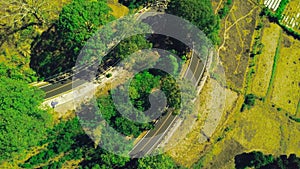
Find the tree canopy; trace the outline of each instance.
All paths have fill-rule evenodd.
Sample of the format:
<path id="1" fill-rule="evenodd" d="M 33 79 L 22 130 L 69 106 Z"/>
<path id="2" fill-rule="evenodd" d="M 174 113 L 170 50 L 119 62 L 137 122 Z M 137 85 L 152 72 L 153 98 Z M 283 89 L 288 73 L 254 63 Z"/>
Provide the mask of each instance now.
<path id="1" fill-rule="evenodd" d="M 236 169 L 252 168 L 253 167 L 257 169 L 268 169 L 272 168 L 281 169 L 293 169 L 300 168 L 300 159 L 298 156 L 297 158 L 295 154 L 290 154 L 289 158 L 285 155 L 280 155 L 279 157 L 275 157 L 271 155 L 265 155 L 261 152 L 257 151 L 252 151 L 254 152 L 244 153 L 235 156 L 235 165 Z"/>
<path id="2" fill-rule="evenodd" d="M 39 109 L 38 107 L 42 101 L 43 93 L 38 89 L 33 87 L 29 87 L 27 83 L 23 81 L 19 80 L 10 79 L 5 77 L 0 77 L 0 90 L 1 94 L 0 99 L 0 152 L 0 161 L 12 157 L 14 153 L 18 153 L 31 147 L 36 145 L 45 135 L 47 129 L 51 123 L 51 116 L 44 110 Z"/>
<path id="3" fill-rule="evenodd" d="M 168 5 L 166 12 L 183 18 L 189 21 L 196 26 L 206 34 L 213 42 L 215 44 L 219 42 L 218 34 L 219 28 L 219 20 L 217 16 L 213 13 L 211 1 L 207 0 L 171 0 Z"/>
<path id="4" fill-rule="evenodd" d="M 37 39 L 32 45 L 32 53 L 30 65 L 40 76 L 46 77 L 50 75 L 56 74 L 69 69 L 74 66 L 79 52 L 82 48 L 87 40 L 91 37 L 93 33 L 103 25 L 112 20 L 113 18 L 110 13 L 110 9 L 107 4 L 105 0 L 74 0 L 69 5 L 64 6 L 60 14 L 57 22 L 39 37 Z"/>
<path id="5" fill-rule="evenodd" d="M 138 162 L 137 169 L 151 169 L 155 168 L 164 169 L 171 169 L 178 168 L 178 167 L 173 160 L 173 159 L 165 154 L 159 154 L 161 155 L 145 157 L 138 159 Z"/>
<path id="6" fill-rule="evenodd" d="M 84 43 L 100 26 L 105 24 L 109 21 L 113 19 L 113 16 L 108 13 L 112 10 L 107 6 L 106 1 L 102 0 L 98 0 L 94 1 L 90 0 L 86 1 L 87 0 L 74 0 L 71 4 L 64 6 L 60 14 L 57 25 L 57 30 L 60 36 L 63 40 L 66 45 L 71 49 L 78 50 L 84 45 Z"/>

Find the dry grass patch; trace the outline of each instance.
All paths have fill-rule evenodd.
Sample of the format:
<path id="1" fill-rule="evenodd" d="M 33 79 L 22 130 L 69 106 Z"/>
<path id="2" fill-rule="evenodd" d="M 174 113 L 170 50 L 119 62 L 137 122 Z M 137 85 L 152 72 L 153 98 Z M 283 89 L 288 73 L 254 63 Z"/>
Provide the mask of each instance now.
<path id="1" fill-rule="evenodd" d="M 127 7 L 119 3 L 118 4 L 118 0 L 110 0 L 112 1 L 108 1 L 108 5 L 112 10 L 112 15 L 117 18 L 120 18 L 128 14 L 129 10 Z"/>
<path id="2" fill-rule="evenodd" d="M 256 21 L 257 15 L 258 17 L 259 8 L 249 1 L 234 1 L 232 8 L 229 13 L 227 17 L 223 20 L 221 25 L 222 27 L 220 35 L 222 40 L 219 50 L 219 54 L 224 66 L 227 79 L 227 83 L 230 88 L 241 91 L 243 88 L 244 78 L 246 73 L 251 45 L 253 34 L 255 29 Z"/>
<path id="3" fill-rule="evenodd" d="M 272 72 L 272 67 L 277 46 L 277 45 L 280 35 L 281 27 L 276 24 L 267 22 L 263 31 L 262 42 L 263 43 L 265 47 L 263 49 L 262 54 L 257 57 L 256 66 L 256 72 L 254 77 L 253 80 L 251 88 L 252 93 L 260 97 L 265 97 L 268 87 Z"/>
<path id="4" fill-rule="evenodd" d="M 239 141 L 242 145 L 248 149 L 266 150 L 266 153 L 273 153 L 277 151 L 280 147 L 281 134 L 280 127 L 280 121 L 282 121 L 285 116 L 277 116 L 279 113 L 270 110 L 263 106 L 262 102 L 256 102 L 257 105 L 250 109 L 236 115 L 236 123 L 234 128 L 232 132 L 232 136 L 235 140 Z"/>
<path id="5" fill-rule="evenodd" d="M 276 73 L 272 90 L 271 98 L 271 102 L 275 104 L 276 106 L 284 109 L 290 113 L 290 115 L 295 115 L 297 108 L 300 96 L 300 73 L 299 75 L 300 69 L 300 41 L 296 40 L 289 36 L 283 34 L 283 39 L 281 45 L 279 60 L 278 60 Z"/>
<path id="6" fill-rule="evenodd" d="M 232 168 L 234 165 L 234 157 L 242 152 L 247 152 L 255 150 L 261 151 L 265 154 L 272 154 L 276 156 L 286 154 L 295 153 L 298 157 L 300 154 L 300 124 L 290 120 L 284 113 L 278 113 L 275 108 L 265 106 L 264 102 L 258 102 L 252 109 L 244 111 L 243 113 L 237 112 L 231 117 L 226 126 L 230 126 L 231 130 L 227 133 L 225 138 L 213 145 L 209 152 L 205 154 L 203 163 L 206 168 Z"/>
<path id="7" fill-rule="evenodd" d="M 223 112 L 230 112 L 238 95 L 230 90 L 226 90 L 226 99 L 226 106 L 224 109 L 224 98 L 216 98 L 214 93 L 224 92 L 224 88 L 221 87 L 216 81 L 212 79 L 208 79 L 199 97 L 194 104 L 196 104 L 199 116 L 197 121 L 194 114 L 187 118 L 184 122 L 179 128 L 173 135 L 169 141 L 166 146 L 169 155 L 173 157 L 176 162 L 187 167 L 189 167 L 194 163 L 198 161 L 202 154 L 205 150 L 213 141 L 207 142 L 203 135 L 202 135 L 200 131 L 205 131 L 206 135 L 213 137 L 214 132 L 218 130 L 218 127 L 222 127 L 224 120 Z M 192 130 L 186 135 L 186 129 L 190 128 L 192 126 Z M 193 124 L 193 126 L 190 125 Z"/>

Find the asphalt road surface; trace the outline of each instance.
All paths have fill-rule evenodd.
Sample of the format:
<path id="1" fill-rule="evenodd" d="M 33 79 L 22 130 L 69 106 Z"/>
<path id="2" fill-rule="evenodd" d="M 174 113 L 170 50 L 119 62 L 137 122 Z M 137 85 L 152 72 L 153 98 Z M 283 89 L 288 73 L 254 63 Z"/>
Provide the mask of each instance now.
<path id="1" fill-rule="evenodd" d="M 77 87 L 85 83 L 87 81 L 85 80 L 77 80 L 73 83 L 72 84 L 72 79 L 68 79 L 58 82 L 45 86 L 40 87 L 40 89 L 44 91 L 46 93 L 45 98 L 46 99 L 50 98 L 62 93 L 66 92 L 70 90 L 72 90 L 73 87 Z"/>
<path id="2" fill-rule="evenodd" d="M 131 151 L 129 154 L 131 158 L 135 158 L 144 156 L 150 154 L 161 140 L 167 131 L 174 121 L 174 119 L 177 117 L 171 113 L 173 112 L 171 111 L 170 111 L 158 121 L 155 126 L 154 129 L 151 130 L 139 141 Z"/>
<path id="3" fill-rule="evenodd" d="M 205 68 L 204 63 L 199 57 L 194 54 L 193 55 L 190 62 L 189 67 L 188 69 L 191 71 L 187 71 L 185 75 L 185 78 L 191 81 L 194 86 L 198 86 L 199 82 L 202 77 L 204 68 Z"/>

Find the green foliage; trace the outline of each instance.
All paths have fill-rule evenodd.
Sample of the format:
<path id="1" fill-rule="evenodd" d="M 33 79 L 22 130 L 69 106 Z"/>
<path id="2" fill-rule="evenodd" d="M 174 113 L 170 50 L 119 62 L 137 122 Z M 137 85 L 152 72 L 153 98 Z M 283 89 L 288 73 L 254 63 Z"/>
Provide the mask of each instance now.
<path id="1" fill-rule="evenodd" d="M 179 112 L 177 112 L 181 107 L 181 98 L 180 89 L 178 84 L 174 78 L 175 77 L 170 76 L 166 76 L 162 78 L 162 92 L 163 90 L 167 98 L 167 103 L 170 108 L 174 108 L 174 109 L 178 115 Z"/>
<path id="2" fill-rule="evenodd" d="M 267 91 L 266 96 L 270 95 L 271 90 L 275 79 L 276 69 L 277 71 L 277 65 L 280 55 L 280 51 L 282 39 L 282 32 L 280 32 L 280 36 L 277 43 L 277 46 L 274 58 L 274 60 L 272 68 L 272 72 L 268 87 Z"/>
<path id="3" fill-rule="evenodd" d="M 136 36 L 132 36 L 123 40 L 118 44 L 114 50 L 112 55 L 110 56 L 113 58 L 119 59 L 117 58 L 119 58 L 123 59 L 137 51 L 143 49 L 148 49 L 152 48 L 152 44 L 147 41 L 144 35 L 134 35 Z"/>
<path id="4" fill-rule="evenodd" d="M 108 78 L 112 77 L 112 75 L 113 74 L 109 73 L 107 74 L 106 75 L 107 79 Z"/>
<path id="5" fill-rule="evenodd" d="M 219 15 L 222 20 L 227 14 L 228 14 L 230 9 L 229 9 L 232 4 L 232 0 L 227 0 L 224 4 L 223 8 L 221 8 L 218 12 Z"/>
<path id="6" fill-rule="evenodd" d="M 125 157 L 119 156 L 104 150 L 100 147 L 95 148 L 94 143 L 83 131 L 79 122 L 77 118 L 74 118 L 68 121 L 64 121 L 55 126 L 53 129 L 48 132 L 48 138 L 43 142 L 48 144 L 48 146 L 38 154 L 30 158 L 22 164 L 19 164 L 20 167 L 25 168 L 34 168 L 42 164 L 50 163 L 42 168 L 62 168 L 62 164 L 70 160 L 83 159 L 83 161 L 79 164 L 79 168 L 91 168 L 98 165 L 102 168 L 110 168 L 113 166 L 120 167 L 124 166 L 129 159 Z M 52 161 L 50 160 L 57 157 L 64 152 L 64 155 L 56 161 Z M 108 132 L 103 135 L 109 134 L 112 132 Z M 116 142 L 119 140 L 113 140 Z M 111 136 L 107 138 L 112 138 Z M 101 139 L 104 141 L 106 139 Z"/>
<path id="7" fill-rule="evenodd" d="M 287 159 L 287 155 L 282 155 L 279 157 L 275 158 L 271 155 L 265 155 L 261 152 L 255 151 L 252 152 L 248 153 L 243 153 L 236 156 L 235 157 L 235 168 L 238 169 L 252 168 L 253 167 L 257 169 L 267 169 L 271 168 L 286 169 L 292 169 L 299 168 L 300 166 L 300 158 L 296 157 L 296 155 L 295 154 L 291 154 Z"/>
<path id="8" fill-rule="evenodd" d="M 47 139 L 42 141 L 42 143 L 49 143 L 46 149 L 40 152 L 36 155 L 28 159 L 24 164 L 20 164 L 21 167 L 26 168 L 33 168 L 33 167 L 47 162 L 51 159 L 57 156 L 62 153 L 69 153 L 68 155 L 64 156 L 64 158 L 68 158 L 68 156 L 73 156 L 73 159 L 78 159 L 82 156 L 74 158 L 74 152 L 70 152 L 72 147 L 76 145 L 76 136 L 83 133 L 83 132 L 79 123 L 77 119 L 76 118 L 69 121 L 60 123 L 53 129 L 48 132 L 48 136 Z M 56 163 L 50 164 L 54 166 L 61 165 L 57 163 Z M 61 162 L 64 159 L 60 159 Z"/>
<path id="9" fill-rule="evenodd" d="M 295 31 L 292 29 L 288 27 L 281 23 L 281 22 L 283 15 L 282 15 L 284 11 L 285 8 L 289 2 L 289 0 L 282 0 L 277 10 L 276 9 L 276 13 L 274 13 L 269 9 L 266 7 L 262 9 L 261 15 L 264 15 L 268 17 L 270 21 L 278 23 L 287 33 L 297 39 L 300 39 L 300 34 Z"/>
<path id="10" fill-rule="evenodd" d="M 5 63 L 0 63 L 0 77 L 7 77 L 11 79 L 18 80 L 22 80 L 28 82 L 32 82 L 37 80 L 37 78 L 35 76 L 35 72 L 33 70 L 24 68 L 26 66 L 21 64 L 17 66 L 13 65 L 3 64 Z"/>
<path id="11" fill-rule="evenodd" d="M 167 57 L 161 57 L 157 63 L 157 66 L 155 67 L 161 67 L 165 68 L 167 72 L 172 73 L 170 74 L 174 76 L 174 77 L 178 76 L 180 72 L 179 71 L 179 67 L 181 66 L 182 62 L 180 64 L 176 57 L 172 55 L 168 55 Z"/>
<path id="12" fill-rule="evenodd" d="M 211 1 L 207 0 L 200 0 L 202 1 L 196 0 L 171 0 L 168 5 L 166 12 L 172 14 L 176 15 L 185 19 L 189 21 L 196 26 L 201 30 L 212 40 L 215 45 L 219 42 L 218 34 L 219 30 L 219 22 L 218 18 L 213 12 L 212 8 Z"/>
<path id="13" fill-rule="evenodd" d="M 144 72 L 137 74 L 133 79 L 130 84 L 129 91 L 129 95 L 131 99 L 136 100 L 138 99 L 141 100 L 145 101 L 147 96 L 150 94 L 152 89 L 154 88 L 158 88 L 160 84 L 160 76 L 155 76 L 151 74 L 147 71 L 144 71 Z"/>
<path id="14" fill-rule="evenodd" d="M 133 110 L 129 109 L 128 112 L 124 112 L 123 111 L 121 115 L 116 109 L 113 101 L 111 97 L 109 96 L 103 96 L 99 98 L 98 97 L 97 101 L 99 108 L 99 112 L 97 112 L 97 116 L 102 116 L 106 121 L 112 127 L 117 131 L 127 136 L 131 136 L 132 135 L 136 137 L 143 131 L 151 128 L 151 124 L 143 124 L 131 121 L 122 115 L 125 114 L 128 116 L 133 113 L 138 113 L 135 111 L 131 111 Z M 145 114 L 141 114 L 142 117 Z M 127 103 L 125 106 L 128 107 Z M 137 116 L 139 115 L 134 114 Z"/>
<path id="15" fill-rule="evenodd" d="M 244 103 L 249 106 L 254 106 L 256 97 L 254 94 L 249 94 L 247 95 L 246 95 Z"/>
<path id="16" fill-rule="evenodd" d="M 110 14 L 110 9 L 107 5 L 105 0 L 74 0 L 69 5 L 64 6 L 60 14 L 57 22 L 33 42 L 31 50 L 32 55 L 30 65 L 40 76 L 45 77 L 56 74 L 69 69 L 74 66 L 79 52 L 84 45 L 87 40 L 91 37 L 93 33 L 103 25 L 112 20 L 113 18 Z"/>
<path id="17" fill-rule="evenodd" d="M 102 0 L 94 0 L 96 1 L 88 0 L 89 1 L 83 0 L 73 0 L 71 4 L 64 6 L 60 14 L 57 25 L 57 31 L 59 32 L 59 36 L 63 38 L 64 43 L 69 47 L 69 49 L 77 50 L 81 48 L 86 40 L 102 25 L 105 25 L 108 21 L 112 20 L 112 16 L 109 14 L 110 10 L 106 3 L 106 1 Z"/>
<path id="18" fill-rule="evenodd" d="M 50 126 L 51 122 L 51 116 L 44 110 L 39 109 L 38 107 L 41 103 L 44 95 L 40 89 L 32 87 L 29 87 L 27 83 L 23 81 L 19 80 L 10 79 L 5 77 L 0 77 L 0 89 L 1 93 L 0 100 L 0 148 L 0 161 L 13 157 L 13 153 L 19 153 L 32 147 L 37 145 L 40 140 L 44 137 L 46 133 L 46 129 Z"/>
<path id="19" fill-rule="evenodd" d="M 249 109 L 255 105 L 255 101 L 257 97 L 253 94 L 247 94 L 245 97 L 245 98 L 244 102 L 240 111 L 242 112 L 246 109 L 244 108 L 247 108 Z"/>
<path id="20" fill-rule="evenodd" d="M 219 10 L 218 13 L 221 19 L 223 19 L 229 12 L 229 7 L 227 6 L 225 6 Z"/>
<path id="21" fill-rule="evenodd" d="M 138 159 L 137 166 L 136 168 L 139 169 L 152 169 L 156 168 L 163 169 L 173 169 L 178 167 L 174 162 L 171 157 L 168 156 L 164 154 L 161 154 L 161 155 L 145 157 Z"/>
<path id="22" fill-rule="evenodd" d="M 228 5 L 228 6 L 232 4 L 232 0 L 227 0 L 226 5 Z"/>
<path id="23" fill-rule="evenodd" d="M 290 119 L 295 121 L 296 122 L 300 123 L 300 118 L 297 118 L 293 116 L 289 116 Z"/>
<path id="24" fill-rule="evenodd" d="M 282 15 L 285 8 L 289 2 L 291 0 L 281 0 L 280 4 L 277 10 L 276 11 L 276 16 L 278 19 L 279 20 L 283 19 L 282 18 Z"/>
<path id="25" fill-rule="evenodd" d="M 296 39 L 300 40 L 300 33 L 299 33 L 295 31 L 289 27 L 284 25 L 281 23 L 280 22 L 280 26 L 284 29 L 282 30 L 285 30 L 288 35 L 292 36 Z"/>
<path id="26" fill-rule="evenodd" d="M 204 167 L 203 165 L 204 157 L 203 156 L 191 167 L 194 169 L 200 169 Z"/>

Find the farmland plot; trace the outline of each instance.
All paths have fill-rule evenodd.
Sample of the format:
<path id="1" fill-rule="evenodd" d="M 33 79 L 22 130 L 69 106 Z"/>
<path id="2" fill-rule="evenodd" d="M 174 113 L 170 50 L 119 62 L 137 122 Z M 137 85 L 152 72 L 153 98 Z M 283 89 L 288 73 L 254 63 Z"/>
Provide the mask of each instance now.
<path id="1" fill-rule="evenodd" d="M 283 14 L 282 18 L 281 23 L 299 33 L 300 33 L 300 0 L 291 0 L 287 6 L 286 7 Z"/>
<path id="2" fill-rule="evenodd" d="M 280 4 L 281 0 L 264 0 L 264 5 L 266 6 L 270 9 L 274 11 L 276 11 L 278 8 Z"/>
<path id="3" fill-rule="evenodd" d="M 284 34 L 281 46 L 279 59 L 277 64 L 277 68 L 275 78 L 273 89 L 271 96 L 271 102 L 280 107 L 284 109 L 290 113 L 290 115 L 295 115 L 297 108 L 298 103 L 300 96 L 300 89 L 299 87 L 300 83 L 299 78 L 300 80 L 300 75 L 299 73 L 300 69 L 299 65 L 300 59 L 300 41 L 296 40 L 289 36 L 285 35 Z"/>
<path id="4" fill-rule="evenodd" d="M 257 96 L 261 97 L 265 97 L 268 87 L 272 72 L 272 67 L 274 60 L 274 58 L 278 41 L 280 33 L 280 26 L 277 26 L 279 25 L 273 23 L 269 23 L 264 29 L 262 38 L 262 42 L 265 46 L 263 49 L 262 53 L 257 59 L 256 71 L 255 75 L 253 79 L 253 84 L 251 87 L 251 91 Z"/>

